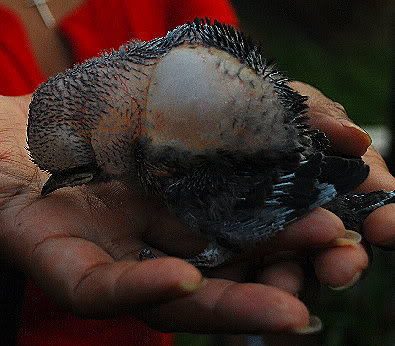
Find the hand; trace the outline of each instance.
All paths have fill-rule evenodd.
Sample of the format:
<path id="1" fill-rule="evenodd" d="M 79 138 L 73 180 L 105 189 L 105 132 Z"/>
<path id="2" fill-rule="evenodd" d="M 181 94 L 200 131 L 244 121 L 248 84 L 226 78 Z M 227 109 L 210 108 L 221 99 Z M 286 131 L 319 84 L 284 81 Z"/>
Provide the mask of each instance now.
<path id="1" fill-rule="evenodd" d="M 294 257 L 298 250 L 307 247 L 326 249 L 333 255 L 332 251 L 341 251 L 340 258 L 346 258 L 356 265 L 350 270 L 325 283 L 332 285 L 347 282 L 349 273 L 367 267 L 367 255 L 359 247 L 327 249 L 331 244 L 345 236 L 344 227 L 334 215 L 320 208 L 287 228 L 265 247 L 266 258 L 272 258 L 274 264 L 266 266 L 263 271 L 251 272 L 255 265 L 248 258 L 205 274 L 211 279 L 204 279 L 198 270 L 184 261 L 167 255 L 185 256 L 197 253 L 205 246 L 205 240 L 186 230 L 159 203 L 123 182 L 116 182 L 86 187 L 60 190 L 44 198 L 40 198 L 40 190 L 47 177 L 30 161 L 26 149 L 26 125 L 29 97 L 9 98 L 4 96 L 0 101 L 0 127 L 3 131 L 0 146 L 0 223 L 2 231 L 0 241 L 2 254 L 13 261 L 47 293 L 60 304 L 85 317 L 106 317 L 116 314 L 135 314 L 152 326 L 164 331 L 217 332 L 244 332 L 285 331 L 305 327 L 309 321 L 308 309 L 293 295 L 303 289 L 303 272 L 296 262 L 279 262 L 278 258 L 287 258 L 289 249 Z M 140 262 L 137 255 L 144 247 L 150 247 L 163 258 Z M 315 260 L 316 272 L 335 272 L 319 255 Z M 261 280 L 266 284 L 240 283 L 251 279 Z"/>
<path id="2" fill-rule="evenodd" d="M 294 82 L 290 85 L 301 94 L 309 96 L 309 114 L 312 125 L 327 133 L 333 150 L 356 156 L 362 156 L 364 160 L 370 167 L 371 171 L 367 180 L 358 188 L 358 192 L 366 192 L 376 190 L 385 190 L 389 191 L 395 189 L 395 179 L 389 172 L 384 160 L 371 145 L 370 137 L 349 119 L 343 107 L 327 98 L 318 90 L 309 85 L 299 82 Z M 347 286 L 345 279 L 346 275 L 351 285 L 358 277 L 358 271 L 366 267 L 366 254 L 362 246 L 347 248 L 324 249 L 316 258 L 315 266 L 317 275 L 321 282 L 326 283 L 332 287 L 336 281 L 336 287 Z M 368 216 L 364 223 L 363 234 L 365 240 L 374 245 L 391 250 L 395 249 L 395 220 L 393 216 L 395 212 L 395 205 L 391 204 L 380 208 Z"/>
<path id="3" fill-rule="evenodd" d="M 312 126 L 318 128 L 327 133 L 333 149 L 340 152 L 357 156 L 362 156 L 365 162 L 370 166 L 371 170 L 369 177 L 358 189 L 359 192 L 365 192 L 377 190 L 384 190 L 389 191 L 395 189 L 395 179 L 389 172 L 387 167 L 383 159 L 371 144 L 369 136 L 349 119 L 343 107 L 339 104 L 328 99 L 318 90 L 309 85 L 299 82 L 295 82 L 290 85 L 302 94 L 309 96 L 309 114 L 311 117 Z M 387 247 L 391 249 L 395 249 L 395 220 L 394 216 L 395 206 L 392 204 L 378 209 L 367 218 L 364 225 L 364 235 L 369 242 L 378 246 Z"/>

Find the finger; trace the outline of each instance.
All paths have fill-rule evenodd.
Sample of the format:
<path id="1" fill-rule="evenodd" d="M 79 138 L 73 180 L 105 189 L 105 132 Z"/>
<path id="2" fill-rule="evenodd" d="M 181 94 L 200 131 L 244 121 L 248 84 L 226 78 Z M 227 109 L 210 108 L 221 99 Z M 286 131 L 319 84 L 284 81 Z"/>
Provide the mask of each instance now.
<path id="1" fill-rule="evenodd" d="M 316 208 L 310 212 L 310 213 L 287 226 L 284 230 L 280 231 L 272 241 L 268 242 L 267 246 L 272 250 L 286 250 L 302 248 L 319 247 L 326 246 L 334 241 L 338 238 L 344 237 L 346 231 L 342 222 L 336 215 L 329 211 L 322 208 Z"/>
<path id="2" fill-rule="evenodd" d="M 284 291 L 296 296 L 303 290 L 304 286 L 304 275 L 302 267 L 300 264 L 294 261 L 285 261 L 281 262 L 274 263 L 268 266 L 261 270 L 257 277 L 257 281 L 266 285 L 276 287 Z"/>
<path id="3" fill-rule="evenodd" d="M 261 256 L 262 252 L 269 253 L 279 250 L 286 250 L 310 247 L 319 247 L 326 246 L 337 238 L 341 238 L 345 236 L 345 231 L 344 226 L 340 219 L 335 215 L 327 210 L 320 208 L 316 208 L 307 215 L 288 226 L 283 230 L 279 231 L 273 239 L 269 241 L 262 242 L 256 250 Z M 160 249 L 166 244 L 166 253 L 176 256 L 185 257 L 190 257 L 199 253 L 204 249 L 207 244 L 207 239 L 199 233 L 190 230 L 184 225 L 179 222 L 176 217 L 169 215 L 167 210 L 163 210 L 157 216 L 150 227 L 151 231 L 145 236 L 144 240 L 148 243 Z M 219 272 L 226 272 L 227 268 L 220 268 Z M 232 280 L 238 281 L 236 277 L 232 277 Z M 251 253 L 256 252 L 253 249 Z M 247 257 L 251 256 L 250 252 Z"/>
<path id="4" fill-rule="evenodd" d="M 322 208 L 316 208 L 310 213 L 287 227 L 276 235 L 273 240 L 262 242 L 257 248 L 250 251 L 245 255 L 239 257 L 228 266 L 226 265 L 220 268 L 209 271 L 206 275 L 225 278 L 240 282 L 246 280 L 247 270 L 245 264 L 255 257 L 254 252 L 261 257 L 263 253 L 268 254 L 279 250 L 283 251 L 309 247 L 324 247 L 336 242 L 337 239 L 342 239 L 346 237 L 346 231 L 342 222 L 336 215 Z M 203 250 L 207 242 L 201 235 L 195 232 L 191 232 L 174 217 L 169 216 L 166 211 L 163 218 L 156 218 L 150 234 L 143 239 L 149 244 L 163 249 L 164 244 L 166 244 L 166 253 L 183 258 L 190 257 L 199 253 Z"/>
<path id="5" fill-rule="evenodd" d="M 344 289 L 350 287 L 356 283 L 361 276 L 363 272 L 368 266 L 369 262 L 369 258 L 362 245 L 356 245 L 345 247 L 329 248 L 321 251 L 314 257 L 314 266 L 317 277 L 321 283 L 336 289 Z"/>
<path id="6" fill-rule="evenodd" d="M 395 215 L 395 204 L 390 204 L 379 208 L 369 215 L 366 219 L 363 226 L 363 232 L 366 240 L 371 243 L 375 244 L 387 249 L 395 249 L 395 221 L 393 215 Z"/>
<path id="7" fill-rule="evenodd" d="M 312 123 L 323 131 L 326 132 L 334 149 L 344 153 L 348 153 L 354 155 L 362 155 L 367 147 L 368 149 L 363 156 L 364 161 L 370 166 L 370 174 L 363 184 L 356 191 L 364 192 L 378 190 L 385 190 L 390 191 L 395 189 L 395 179 L 388 171 L 388 169 L 383 159 L 370 144 L 370 139 L 362 130 L 354 126 L 349 120 L 343 108 L 339 105 L 326 98 L 320 91 L 306 84 L 298 82 L 289 84 L 302 94 L 309 96 L 308 104 L 310 108 L 309 113 Z M 385 248 L 394 249 L 395 235 L 393 230 L 395 227 L 388 217 L 380 219 L 373 215 L 383 215 L 382 212 L 378 211 L 372 215 L 364 226 L 364 232 L 368 240 Z"/>
<path id="8" fill-rule="evenodd" d="M 365 153 L 371 142 L 369 135 L 362 129 L 354 124 L 348 117 L 344 108 L 339 104 L 327 98 L 317 89 L 307 84 L 299 82 L 293 82 L 289 85 L 303 95 L 310 97 L 307 102 L 309 107 L 308 114 L 311 117 L 310 122 L 314 128 L 318 128 L 327 134 L 332 149 L 347 154 L 357 156 L 361 156 Z"/>
<path id="9" fill-rule="evenodd" d="M 216 279 L 209 279 L 207 285 L 191 296 L 177 299 L 160 305 L 152 309 L 144 311 L 144 319 L 154 328 L 165 332 L 184 331 L 204 333 L 211 332 L 219 333 L 232 331 L 232 333 L 261 333 L 265 331 L 290 331 L 294 328 L 302 328 L 309 324 L 309 314 L 307 308 L 297 299 L 293 296 L 276 288 L 258 284 L 239 284 L 231 281 Z"/>
<path id="10" fill-rule="evenodd" d="M 391 204 L 379 208 L 369 215 L 366 219 L 363 226 L 363 233 L 367 241 L 369 242 L 390 250 L 395 248 L 395 219 L 390 215 L 394 215 L 395 205 Z M 390 191 L 395 189 L 395 179 L 389 172 L 387 167 L 383 159 L 376 151 L 372 146 L 362 158 L 370 165 L 370 174 L 366 180 L 357 190 L 363 192 L 369 191 L 382 190 Z"/>
<path id="11" fill-rule="evenodd" d="M 29 271 L 34 280 L 42 289 L 59 303 L 79 315 L 92 318 L 105 317 L 125 312 L 131 313 L 131 307 L 135 305 L 147 305 L 189 294 L 200 287 L 204 282 L 201 274 L 195 267 L 181 260 L 170 258 L 142 261 L 121 261 L 115 262 L 112 257 L 92 243 L 83 239 L 73 238 L 49 238 L 38 246 L 33 253 Z"/>
<path id="12" fill-rule="evenodd" d="M 58 205 L 57 201 L 60 196 L 55 194 L 52 199 L 41 199 L 18 214 L 23 222 L 18 222 L 16 227 L 13 247 L 18 255 L 16 260 L 26 272 L 47 294 L 61 304 L 79 314 L 89 317 L 93 316 L 102 317 L 118 313 L 132 304 L 147 304 L 189 294 L 203 283 L 202 275 L 195 267 L 179 259 L 169 258 L 141 262 L 137 260 L 116 261 L 99 240 L 102 232 L 108 227 L 101 228 L 102 224 L 94 218 L 89 219 L 81 210 L 80 202 L 76 194 L 67 204 L 64 193 Z M 51 200 L 49 212 L 43 215 L 42 208 Z M 131 235 L 129 244 L 136 244 L 133 239 Z M 118 224 L 113 215 L 114 226 Z M 63 207 L 67 205 L 67 214 Z"/>
<path id="13" fill-rule="evenodd" d="M 27 119 L 29 109 L 29 105 L 32 99 L 32 94 L 25 94 L 27 95 L 13 97 L 13 101 L 14 99 L 16 103 L 22 112 L 26 117 Z"/>
<path id="14" fill-rule="evenodd" d="M 395 180 L 393 176 L 389 172 L 385 162 L 383 158 L 379 155 L 372 145 L 363 157 L 364 161 L 370 166 L 370 173 L 368 177 L 362 185 L 357 189 L 360 191 L 368 191 L 383 190 L 390 191 L 395 189 Z"/>

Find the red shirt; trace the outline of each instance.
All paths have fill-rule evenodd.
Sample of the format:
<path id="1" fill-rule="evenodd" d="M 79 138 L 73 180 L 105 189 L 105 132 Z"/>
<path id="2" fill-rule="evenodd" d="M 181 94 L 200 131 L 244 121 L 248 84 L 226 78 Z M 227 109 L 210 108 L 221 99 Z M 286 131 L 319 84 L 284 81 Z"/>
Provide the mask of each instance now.
<path id="1" fill-rule="evenodd" d="M 57 27 L 65 36 L 71 44 L 74 62 L 81 62 L 106 50 L 114 49 L 134 38 L 147 40 L 165 35 L 167 31 L 196 17 L 208 17 L 237 26 L 237 21 L 234 11 L 226 0 L 163 0 L 159 1 L 153 0 L 134 1 L 130 0 L 86 0 L 83 4 L 61 21 Z M 131 316 L 105 320 L 83 320 L 59 308 L 46 297 L 33 283 L 29 282 L 27 286 L 21 326 L 18 336 L 18 345 L 35 346 L 51 346 L 74 345 L 80 346 L 115 345 L 119 346 L 148 345 L 171 345 L 172 340 L 171 335 L 156 332 Z M 21 95 L 33 92 L 36 87 L 46 79 L 35 58 L 23 24 L 15 14 L 0 5 L 0 95 Z"/>
<path id="2" fill-rule="evenodd" d="M 207 17 L 238 26 L 238 22 L 234 12 L 227 0 L 160 0 L 145 0 L 141 1 L 125 0 L 85 0 L 83 4 L 65 18 L 58 24 L 58 28 L 65 36 L 71 44 L 73 52 L 74 62 L 81 62 L 106 50 L 116 49 L 121 45 L 132 39 L 149 40 L 156 37 L 164 36 L 168 31 L 197 17 Z M 24 28 L 23 24 L 16 15 L 0 5 L 0 95 L 20 95 L 31 93 L 41 83 L 46 79 L 35 58 Z"/>

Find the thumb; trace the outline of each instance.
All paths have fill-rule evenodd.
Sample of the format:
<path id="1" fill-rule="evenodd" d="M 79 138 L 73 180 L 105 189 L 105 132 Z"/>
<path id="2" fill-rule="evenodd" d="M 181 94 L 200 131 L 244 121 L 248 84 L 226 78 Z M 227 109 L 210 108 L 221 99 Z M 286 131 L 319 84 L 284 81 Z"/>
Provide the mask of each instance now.
<path id="1" fill-rule="evenodd" d="M 317 89 L 307 84 L 300 82 L 291 82 L 290 86 L 295 90 L 301 94 L 308 97 L 307 103 L 309 107 L 308 114 L 311 118 L 309 122 L 313 128 L 318 128 L 320 131 L 325 132 L 330 142 L 330 146 L 332 150 L 355 156 L 361 156 L 365 153 L 371 142 L 369 135 L 361 128 L 353 123 L 349 118 L 343 106 L 338 103 L 331 100 L 325 96 Z"/>

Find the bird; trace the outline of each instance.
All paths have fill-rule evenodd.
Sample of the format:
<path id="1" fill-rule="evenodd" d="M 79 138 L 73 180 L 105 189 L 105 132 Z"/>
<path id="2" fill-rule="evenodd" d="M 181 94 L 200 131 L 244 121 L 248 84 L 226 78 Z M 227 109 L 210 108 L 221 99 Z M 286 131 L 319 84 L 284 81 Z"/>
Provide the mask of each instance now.
<path id="1" fill-rule="evenodd" d="M 51 175 L 40 192 L 43 197 L 60 188 L 127 178 L 134 184 L 139 184 L 147 194 L 156 196 L 184 224 L 209 238 L 208 247 L 199 254 L 185 259 L 198 267 L 214 268 L 229 261 L 236 255 L 272 238 L 286 226 L 320 206 L 326 207 L 340 216 L 347 227 L 359 231 L 366 216 L 378 207 L 395 201 L 395 192 L 378 191 L 366 194 L 352 193 L 369 176 L 369 168 L 360 157 L 345 156 L 331 151 L 326 135 L 308 124 L 306 97 L 293 90 L 289 85 L 290 79 L 264 57 L 263 48 L 234 27 L 207 19 L 198 19 L 179 26 L 162 37 L 147 41 L 130 41 L 116 50 L 104 53 L 51 78 L 35 91 L 29 108 L 27 140 L 30 157 L 39 168 Z M 140 252 L 140 259 L 156 257 L 147 247 Z"/>

